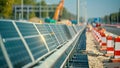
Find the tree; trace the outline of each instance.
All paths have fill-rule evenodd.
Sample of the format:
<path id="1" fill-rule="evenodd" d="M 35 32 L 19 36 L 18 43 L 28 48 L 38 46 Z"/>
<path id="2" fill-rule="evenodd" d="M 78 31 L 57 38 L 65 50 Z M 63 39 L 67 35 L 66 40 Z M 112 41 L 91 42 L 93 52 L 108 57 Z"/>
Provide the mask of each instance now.
<path id="1" fill-rule="evenodd" d="M 41 6 L 46 6 L 47 8 L 47 2 L 46 4 L 45 0 L 41 0 L 40 5 Z M 47 12 L 43 12 L 42 11 L 41 16 L 44 18 L 48 16 L 48 12 L 46 11 Z"/>
<path id="2" fill-rule="evenodd" d="M 0 0 L 0 13 L 1 17 L 6 18 L 7 19 L 11 17 L 12 12 L 12 8 L 14 1 L 15 0 Z"/>

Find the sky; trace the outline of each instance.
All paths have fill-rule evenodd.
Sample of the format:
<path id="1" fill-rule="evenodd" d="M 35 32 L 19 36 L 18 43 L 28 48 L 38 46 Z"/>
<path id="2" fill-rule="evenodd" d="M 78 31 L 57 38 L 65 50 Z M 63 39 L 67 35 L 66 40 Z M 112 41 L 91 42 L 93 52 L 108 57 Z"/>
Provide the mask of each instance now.
<path id="1" fill-rule="evenodd" d="M 102 17 L 106 15 L 109 15 L 111 13 L 118 12 L 120 7 L 120 0 L 80 0 L 80 16 L 85 16 L 85 9 L 86 11 L 87 9 L 87 13 L 86 13 L 88 17 L 88 18 L 95 17 Z M 76 14 L 76 8 L 77 10 L 76 5 L 76 1 L 78 0 L 65 0 L 64 6 L 65 6 L 68 11 L 74 14 Z M 44 0 L 49 4 L 59 4 L 60 0 Z M 85 8 L 86 6 L 86 9 Z"/>

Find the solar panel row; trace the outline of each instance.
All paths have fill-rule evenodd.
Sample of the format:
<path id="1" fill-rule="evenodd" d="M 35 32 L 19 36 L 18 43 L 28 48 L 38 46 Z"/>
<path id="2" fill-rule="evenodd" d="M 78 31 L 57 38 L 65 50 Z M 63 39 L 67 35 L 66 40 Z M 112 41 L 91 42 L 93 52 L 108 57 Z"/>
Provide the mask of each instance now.
<path id="1" fill-rule="evenodd" d="M 2 38 L 0 40 L 0 68 L 7 68 L 12 66 L 14 68 L 20 68 L 26 65 L 35 61 L 44 55 L 51 51 L 55 49 L 60 45 L 67 41 L 76 34 L 75 31 L 72 26 L 61 25 L 51 24 L 40 24 L 26 23 L 28 22 L 22 23 L 24 22 L 8 21 L 9 20 L 5 21 L 1 20 L 0 23 L 0 34 Z M 1 46 L 4 46 L 8 56 L 5 55 Z M 79 28 L 80 27 L 76 28 L 79 29 Z M 1 45 L 2 44 L 4 45 Z M 9 64 L 10 63 L 12 64 Z"/>

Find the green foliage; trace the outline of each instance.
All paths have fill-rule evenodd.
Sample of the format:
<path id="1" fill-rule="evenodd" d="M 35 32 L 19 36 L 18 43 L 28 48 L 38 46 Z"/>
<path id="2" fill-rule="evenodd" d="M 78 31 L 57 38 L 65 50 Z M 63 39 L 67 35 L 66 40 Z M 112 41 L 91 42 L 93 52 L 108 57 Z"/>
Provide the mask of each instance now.
<path id="1" fill-rule="evenodd" d="M 69 12 L 68 12 L 66 8 L 63 8 L 62 17 L 60 18 L 65 19 L 76 19 L 76 16 L 73 14 Z"/>
<path id="2" fill-rule="evenodd" d="M 13 14 L 14 14 L 12 8 L 13 8 L 13 5 L 21 5 L 21 0 L 0 0 L 0 19 L 2 17 L 2 18 L 6 18 L 7 19 L 10 18 L 14 16 Z M 47 3 L 45 2 L 45 0 L 41 0 L 41 2 L 38 3 L 36 3 L 36 0 L 23 0 L 24 2 L 23 3 L 24 5 L 40 5 L 40 6 L 46 6 L 47 7 L 47 6 L 57 6 L 56 4 L 52 4 L 52 5 L 47 5 Z M 67 9 L 65 8 L 63 9 L 63 12 L 62 12 L 62 17 L 61 17 L 63 19 L 75 18 L 75 15 L 71 14 L 70 12 L 67 11 Z M 53 12 L 50 12 L 49 13 L 47 11 L 41 13 L 41 16 L 42 18 L 48 17 L 49 16 L 50 18 L 53 18 L 54 14 Z M 33 12 L 30 13 L 30 18 L 35 16 L 35 13 Z M 26 16 L 24 15 L 24 18 L 26 18 Z M 25 14 L 25 13 L 24 13 Z"/>
<path id="3" fill-rule="evenodd" d="M 15 0 L 0 0 L 0 14 L 1 16 L 0 17 L 6 18 L 10 18 L 10 17 L 12 13 L 12 8 L 14 1 Z"/>
<path id="4" fill-rule="evenodd" d="M 30 14 L 30 18 L 36 17 L 34 12 L 33 12 L 31 13 Z"/>
<path id="5" fill-rule="evenodd" d="M 120 22 L 120 19 L 119 21 L 120 17 L 119 12 L 115 12 L 117 13 L 112 13 L 109 15 L 105 15 L 104 18 L 105 23 L 113 23 Z"/>

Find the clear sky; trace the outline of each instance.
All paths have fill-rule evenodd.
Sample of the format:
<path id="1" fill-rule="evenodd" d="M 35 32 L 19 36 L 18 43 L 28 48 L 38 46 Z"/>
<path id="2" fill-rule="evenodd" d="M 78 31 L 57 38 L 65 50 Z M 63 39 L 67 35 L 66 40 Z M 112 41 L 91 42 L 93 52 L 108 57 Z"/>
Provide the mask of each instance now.
<path id="1" fill-rule="evenodd" d="M 80 0 L 80 15 L 83 16 L 84 14 L 84 10 L 86 9 L 83 8 L 85 5 L 86 2 L 87 12 L 87 16 L 90 17 L 100 17 L 105 15 L 109 15 L 109 14 L 114 12 L 118 12 L 120 7 L 120 0 Z M 76 14 L 76 1 L 78 0 L 65 0 L 65 4 L 64 5 L 67 9 L 68 11 L 74 14 Z M 57 4 L 61 1 L 59 0 L 47 0 L 45 1 L 49 4 Z"/>

